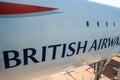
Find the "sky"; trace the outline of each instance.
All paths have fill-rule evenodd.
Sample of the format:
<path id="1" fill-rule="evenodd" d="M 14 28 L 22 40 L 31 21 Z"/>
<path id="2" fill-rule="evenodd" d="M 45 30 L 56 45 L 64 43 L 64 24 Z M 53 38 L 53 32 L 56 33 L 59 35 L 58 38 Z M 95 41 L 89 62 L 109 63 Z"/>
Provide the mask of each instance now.
<path id="1" fill-rule="evenodd" d="M 88 0 L 91 1 L 96 2 L 104 4 L 111 5 L 117 7 L 119 7 L 120 9 L 120 0 Z"/>

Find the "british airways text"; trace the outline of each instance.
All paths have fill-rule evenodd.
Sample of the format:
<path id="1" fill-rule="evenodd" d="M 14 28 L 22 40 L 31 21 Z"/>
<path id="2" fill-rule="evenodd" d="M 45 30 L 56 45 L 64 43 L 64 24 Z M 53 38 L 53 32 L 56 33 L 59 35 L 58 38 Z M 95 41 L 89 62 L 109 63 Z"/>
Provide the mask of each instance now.
<path id="1" fill-rule="evenodd" d="M 52 55 L 48 57 L 50 58 L 52 59 L 50 60 L 55 60 L 59 57 L 57 57 L 59 48 L 61 50 L 58 55 L 62 55 L 59 58 L 71 57 L 71 56 L 76 55 L 83 54 L 94 51 L 98 51 L 99 50 L 108 48 L 118 46 L 120 45 L 120 37 L 116 37 L 112 38 L 108 37 L 108 38 L 95 39 L 91 41 L 88 40 L 75 42 L 66 43 L 56 44 L 46 46 L 42 45 L 41 46 L 41 51 L 38 51 L 37 49 L 29 47 L 30 48 L 26 48 L 22 49 L 22 54 L 20 51 L 16 50 L 9 50 L 3 51 L 4 65 L 6 70 L 7 69 L 17 67 L 21 65 L 29 65 L 29 60 L 30 60 L 34 63 L 38 63 L 38 64 L 42 62 L 46 62 L 47 60 L 48 56 L 46 55 L 50 54 Z M 37 54 L 41 54 L 40 58 L 36 57 Z M 20 55 L 24 56 L 22 57 L 23 59 L 20 58 Z M 16 62 L 13 64 L 11 64 L 11 62 Z M 13 55 L 11 58 L 10 55 Z M 50 50 L 49 52 L 46 50 Z"/>

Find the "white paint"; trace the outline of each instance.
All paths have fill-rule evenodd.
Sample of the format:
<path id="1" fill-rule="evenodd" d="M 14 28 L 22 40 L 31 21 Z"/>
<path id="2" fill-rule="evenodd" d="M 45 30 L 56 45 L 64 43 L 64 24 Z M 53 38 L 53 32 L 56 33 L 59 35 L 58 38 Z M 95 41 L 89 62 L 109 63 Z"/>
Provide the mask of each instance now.
<path id="1" fill-rule="evenodd" d="M 104 4 L 117 7 L 120 7 L 120 0 L 88 0 L 91 1 Z"/>

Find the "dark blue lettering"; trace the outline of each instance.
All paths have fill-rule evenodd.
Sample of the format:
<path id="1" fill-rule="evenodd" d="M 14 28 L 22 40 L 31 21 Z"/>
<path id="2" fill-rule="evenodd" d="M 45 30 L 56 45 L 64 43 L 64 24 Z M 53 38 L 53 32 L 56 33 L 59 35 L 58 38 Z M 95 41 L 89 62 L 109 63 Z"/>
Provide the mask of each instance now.
<path id="1" fill-rule="evenodd" d="M 99 44 L 97 49 L 99 50 L 102 42 L 102 39 L 100 39 Z"/>
<path id="2" fill-rule="evenodd" d="M 108 39 L 106 38 L 104 38 L 103 41 L 101 48 L 102 49 L 104 48 L 102 47 L 107 48 Z"/>
<path id="3" fill-rule="evenodd" d="M 66 44 L 63 44 L 63 46 L 62 57 L 61 55 L 62 58 L 65 57 L 66 49 Z"/>
<path id="4" fill-rule="evenodd" d="M 28 49 L 23 49 L 24 57 L 24 65 L 27 65 L 28 63 L 28 58 L 30 58 L 34 63 L 38 63 L 39 61 L 34 57 L 36 53 L 36 50 L 32 48 L 26 48 Z M 30 50 L 32 53 L 31 55 L 28 55 L 29 53 Z"/>
<path id="5" fill-rule="evenodd" d="M 7 69 L 8 68 L 12 68 L 20 65 L 21 64 L 21 60 L 19 58 L 18 60 L 19 54 L 18 52 L 14 50 L 9 50 L 11 51 L 3 51 L 4 60 L 5 68 Z M 17 63 L 13 65 L 10 65 L 10 61 L 15 61 Z M 11 55 L 15 55 L 14 56 L 13 58 L 8 57 Z"/>
<path id="6" fill-rule="evenodd" d="M 45 62 L 46 58 L 46 46 L 42 47 L 42 62 Z"/>
<path id="7" fill-rule="evenodd" d="M 108 47 L 113 47 L 114 45 L 114 41 L 112 37 L 112 39 L 110 38 L 108 39 L 109 43 L 108 41 Z"/>
<path id="8" fill-rule="evenodd" d="M 67 56 L 72 56 L 75 52 L 75 50 L 72 45 L 76 45 L 76 43 L 74 42 L 72 43 L 70 43 L 68 47 L 69 49 L 72 53 L 70 55 L 68 52 Z"/>
<path id="9" fill-rule="evenodd" d="M 96 52 L 97 46 L 97 40 L 94 40 L 90 49 L 89 48 L 89 53 L 93 48 Z"/>
<path id="10" fill-rule="evenodd" d="M 86 40 L 83 46 L 81 46 L 81 42 L 78 42 L 78 43 L 77 53 L 75 54 L 79 54 L 80 49 L 83 49 L 82 53 L 85 53 L 87 45 L 87 41 Z"/>
<path id="11" fill-rule="evenodd" d="M 52 59 L 53 61 L 56 57 L 57 46 L 58 47 L 60 47 L 62 45 L 60 44 L 56 45 L 52 45 L 47 47 L 49 48 L 53 48 L 53 52 Z"/>
<path id="12" fill-rule="evenodd" d="M 118 46 L 119 44 L 119 37 L 116 37 L 114 43 L 115 41 L 115 45 Z"/>

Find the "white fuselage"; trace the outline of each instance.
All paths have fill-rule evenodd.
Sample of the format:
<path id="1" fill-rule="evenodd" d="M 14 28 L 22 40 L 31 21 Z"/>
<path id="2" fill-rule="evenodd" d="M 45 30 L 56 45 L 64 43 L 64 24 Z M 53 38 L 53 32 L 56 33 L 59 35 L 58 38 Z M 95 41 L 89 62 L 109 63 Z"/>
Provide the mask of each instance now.
<path id="1" fill-rule="evenodd" d="M 39 13 L 10 15 L 0 15 L 0 80 L 31 80 L 34 78 L 41 76 L 47 75 L 61 70 L 71 66 L 78 66 L 86 64 L 90 64 L 98 61 L 103 59 L 107 59 L 118 54 L 119 53 L 113 53 L 116 52 L 120 49 L 119 44 L 120 46 L 120 9 L 109 6 L 99 4 L 81 0 L 63 0 L 65 1 L 57 0 L 41 0 L 37 1 L 29 0 L 31 1 L 25 0 L 4 0 L 2 1 L 26 4 L 41 6 L 42 5 L 51 7 L 58 8 L 58 10 L 51 11 Z"/>

